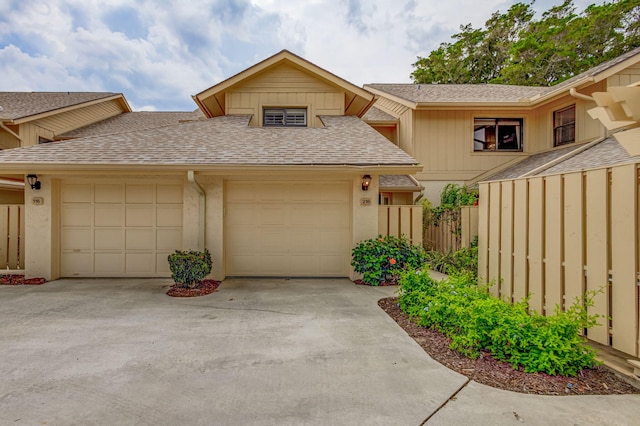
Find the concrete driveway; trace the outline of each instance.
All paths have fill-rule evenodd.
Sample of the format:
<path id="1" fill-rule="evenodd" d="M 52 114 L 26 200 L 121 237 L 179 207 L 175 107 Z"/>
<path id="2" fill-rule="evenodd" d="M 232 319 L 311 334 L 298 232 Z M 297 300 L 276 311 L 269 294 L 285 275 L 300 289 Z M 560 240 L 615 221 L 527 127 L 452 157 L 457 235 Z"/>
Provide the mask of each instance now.
<path id="1" fill-rule="evenodd" d="M 188 299 L 174 299 L 163 294 L 169 280 L 59 280 L 40 286 L 0 286 L 0 425 L 301 425 L 406 425 L 435 424 L 634 424 L 640 416 L 640 399 L 636 396 L 602 397 L 539 397 L 505 392 L 474 383 L 436 363 L 377 306 L 377 300 L 393 293 L 394 289 L 356 286 L 347 280 L 228 280 L 212 295 Z"/>
<path id="2" fill-rule="evenodd" d="M 16 425 L 126 425 L 176 425 L 180 424 L 227 425 L 343 424 L 418 425 L 465 382 L 465 378 L 434 363 L 375 303 L 391 291 L 357 286 L 346 280 L 235 280 L 224 281 L 218 292 L 203 297 L 183 299 L 169 298 L 164 292 L 169 280 L 58 280 L 39 287 L 0 287 L 0 423 Z"/>

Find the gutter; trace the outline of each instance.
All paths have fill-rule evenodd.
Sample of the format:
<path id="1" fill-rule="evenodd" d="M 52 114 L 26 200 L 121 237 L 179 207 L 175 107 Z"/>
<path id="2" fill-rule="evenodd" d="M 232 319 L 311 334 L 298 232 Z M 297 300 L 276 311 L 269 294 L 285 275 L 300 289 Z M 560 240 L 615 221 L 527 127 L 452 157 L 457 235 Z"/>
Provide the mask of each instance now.
<path id="1" fill-rule="evenodd" d="M 195 179 L 195 174 L 193 170 L 187 170 L 187 179 L 192 185 L 199 195 L 199 217 L 198 226 L 199 230 L 198 235 L 198 250 L 202 252 L 205 248 L 205 244 L 206 230 L 205 224 L 206 202 L 206 195 L 203 189 L 200 185 Z"/>

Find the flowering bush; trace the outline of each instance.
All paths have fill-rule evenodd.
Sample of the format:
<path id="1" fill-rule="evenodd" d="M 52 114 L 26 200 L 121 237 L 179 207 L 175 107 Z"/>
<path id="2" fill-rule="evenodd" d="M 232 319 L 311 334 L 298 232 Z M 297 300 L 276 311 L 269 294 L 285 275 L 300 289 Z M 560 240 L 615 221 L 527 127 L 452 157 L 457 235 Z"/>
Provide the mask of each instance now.
<path id="1" fill-rule="evenodd" d="M 206 248 L 203 252 L 190 250 L 188 251 L 182 251 L 176 250 L 176 252 L 168 256 L 169 267 L 172 273 L 171 277 L 177 284 L 181 284 L 187 288 L 194 288 L 198 282 L 203 280 L 212 270 L 212 259 L 209 251 Z"/>
<path id="2" fill-rule="evenodd" d="M 367 284 L 375 286 L 385 282 L 397 283 L 400 272 L 406 269 L 416 270 L 424 265 L 425 253 L 421 247 L 411 245 L 407 239 L 403 237 L 383 236 L 377 236 L 379 238 L 362 241 L 352 250 L 352 260 L 351 264 L 354 268 L 356 272 L 363 274 L 363 281 Z"/>

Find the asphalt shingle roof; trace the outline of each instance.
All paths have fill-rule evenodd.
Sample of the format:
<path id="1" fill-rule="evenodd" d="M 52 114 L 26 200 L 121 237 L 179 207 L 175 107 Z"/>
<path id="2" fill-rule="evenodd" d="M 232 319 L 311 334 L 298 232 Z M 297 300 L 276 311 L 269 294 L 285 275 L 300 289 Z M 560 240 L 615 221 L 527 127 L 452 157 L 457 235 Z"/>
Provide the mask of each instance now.
<path id="1" fill-rule="evenodd" d="M 409 166 L 418 164 L 416 160 L 397 147 L 357 117 L 347 116 L 321 116 L 325 128 L 271 128 L 247 126 L 251 116 L 224 116 L 141 131 L 77 139 L 8 150 L 0 152 L 0 165 L 21 164 L 65 165 L 69 164 L 150 165 L 395 165 Z"/>
<path id="2" fill-rule="evenodd" d="M 551 92 L 564 89 L 587 77 L 593 77 L 635 56 L 640 54 L 640 48 L 636 48 L 609 61 L 600 64 L 578 75 L 550 87 L 538 86 L 524 86 L 488 84 L 367 84 L 363 87 L 378 90 L 414 103 L 511 103 L 529 99 L 537 95 L 541 96 Z"/>
<path id="3" fill-rule="evenodd" d="M 372 106 L 364 115 L 362 118 L 363 120 L 368 122 L 377 121 L 398 121 L 397 118 L 389 114 L 374 106 Z"/>
<path id="4" fill-rule="evenodd" d="M 105 92 L 0 92 L 0 119 L 19 119 L 42 113 L 117 95 L 117 93 Z"/>
<path id="5" fill-rule="evenodd" d="M 588 149 L 580 153 L 539 173 L 538 175 L 545 175 L 557 173 L 563 173 L 603 167 L 608 167 L 625 163 L 640 162 L 640 156 L 630 156 L 626 150 L 621 146 L 614 136 L 610 137 Z"/>
<path id="6" fill-rule="evenodd" d="M 407 175 L 379 175 L 379 184 L 380 188 L 388 188 L 411 187 L 415 187 L 417 191 L 421 188 Z"/>
<path id="7" fill-rule="evenodd" d="M 582 145 L 568 145 L 570 146 L 563 147 L 533 155 L 530 156 L 520 162 L 483 180 L 490 181 L 508 179 L 514 179 L 522 176 L 532 171 L 577 149 L 582 147 Z"/>
<path id="8" fill-rule="evenodd" d="M 191 112 L 131 112 L 123 113 L 96 123 L 59 135 L 60 139 L 87 137 L 130 132 L 155 128 L 180 123 L 178 122 L 198 120 L 205 117 L 200 110 Z"/>
<path id="9" fill-rule="evenodd" d="M 517 102 L 545 92 L 552 88 L 541 87 L 521 86 L 490 84 L 368 84 L 364 87 L 375 89 L 415 103 L 448 103 L 463 102 L 474 103 Z"/>

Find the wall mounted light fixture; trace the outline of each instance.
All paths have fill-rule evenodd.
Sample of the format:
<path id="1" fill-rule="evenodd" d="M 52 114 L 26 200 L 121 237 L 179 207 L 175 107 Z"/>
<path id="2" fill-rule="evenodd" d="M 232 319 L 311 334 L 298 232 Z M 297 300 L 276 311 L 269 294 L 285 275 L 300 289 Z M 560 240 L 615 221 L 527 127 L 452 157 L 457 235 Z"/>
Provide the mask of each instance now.
<path id="1" fill-rule="evenodd" d="M 370 175 L 364 175 L 362 178 L 362 190 L 367 192 L 371 183 L 371 179 L 372 179 Z"/>
<path id="2" fill-rule="evenodd" d="M 33 174 L 29 174 L 28 176 L 27 174 L 27 181 L 31 188 L 32 189 L 36 190 L 40 190 L 41 188 L 41 182 L 38 180 L 37 175 Z"/>

